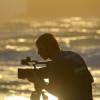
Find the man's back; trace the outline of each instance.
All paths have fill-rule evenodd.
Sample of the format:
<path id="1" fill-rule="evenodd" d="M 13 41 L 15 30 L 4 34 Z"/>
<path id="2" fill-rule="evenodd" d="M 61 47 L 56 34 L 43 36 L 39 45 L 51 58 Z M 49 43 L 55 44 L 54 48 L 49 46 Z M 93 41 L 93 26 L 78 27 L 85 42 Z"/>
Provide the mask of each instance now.
<path id="1" fill-rule="evenodd" d="M 67 52 L 62 52 L 58 55 L 56 55 L 54 56 L 52 61 L 48 63 L 46 70 L 47 70 L 47 74 L 50 80 L 50 82 L 48 90 L 56 95 L 60 98 L 66 100 L 64 99 L 73 100 L 81 100 L 79 99 L 88 100 L 92 100 L 92 93 L 91 88 L 92 90 L 91 84 L 93 81 L 93 79 L 89 71 L 88 70 L 86 65 L 83 59 L 77 54 L 70 51 L 65 51 Z"/>

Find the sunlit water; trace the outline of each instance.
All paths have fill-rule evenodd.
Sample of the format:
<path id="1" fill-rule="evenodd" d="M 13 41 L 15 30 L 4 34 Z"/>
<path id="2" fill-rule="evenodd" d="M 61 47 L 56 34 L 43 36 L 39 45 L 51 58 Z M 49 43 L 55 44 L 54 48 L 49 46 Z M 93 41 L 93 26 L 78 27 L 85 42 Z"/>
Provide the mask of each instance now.
<path id="1" fill-rule="evenodd" d="M 9 24 L 0 25 L 0 32 L 6 33 L 7 34 L 2 34 L 0 37 L 1 41 L 0 39 L 0 100 L 30 100 L 30 96 L 32 91 L 34 91 L 34 84 L 30 83 L 26 80 L 18 80 L 17 75 L 17 71 L 18 67 L 22 67 L 20 63 L 20 60 L 25 57 L 27 56 L 31 56 L 34 59 L 40 59 L 38 55 L 36 55 L 36 49 L 34 45 L 35 41 L 39 34 L 39 33 L 48 32 L 53 32 L 59 42 L 60 46 L 61 49 L 68 50 L 72 50 L 77 52 L 82 55 L 86 62 L 90 71 L 93 76 L 95 81 L 93 84 L 93 94 L 94 100 L 99 100 L 100 98 L 100 20 L 98 19 L 84 19 L 77 17 L 78 18 L 73 18 L 65 19 L 53 22 L 48 21 L 43 23 L 38 23 L 40 22 L 28 24 L 31 27 L 28 27 L 29 29 L 26 28 L 22 30 L 15 29 L 11 28 Z M 52 100 L 56 100 L 57 98 L 50 94 L 48 94 L 49 98 L 47 99 Z M 3 26 L 5 25 L 6 27 Z M 1 30 L 2 28 L 2 32 Z"/>

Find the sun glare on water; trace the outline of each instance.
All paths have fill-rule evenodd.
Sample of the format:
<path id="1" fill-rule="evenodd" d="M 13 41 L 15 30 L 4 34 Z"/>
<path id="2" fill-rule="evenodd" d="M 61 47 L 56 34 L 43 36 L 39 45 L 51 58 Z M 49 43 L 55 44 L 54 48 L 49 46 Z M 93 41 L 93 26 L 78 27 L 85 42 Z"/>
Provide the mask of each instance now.
<path id="1" fill-rule="evenodd" d="M 30 98 L 19 96 L 9 96 L 4 99 L 5 100 L 30 100 Z M 57 97 L 54 96 L 48 93 L 47 96 L 48 94 L 48 100 L 58 100 Z M 42 96 L 41 95 L 40 100 L 43 100 Z"/>
<path id="2" fill-rule="evenodd" d="M 9 96 L 4 99 L 6 100 L 31 100 L 29 98 L 18 96 Z"/>

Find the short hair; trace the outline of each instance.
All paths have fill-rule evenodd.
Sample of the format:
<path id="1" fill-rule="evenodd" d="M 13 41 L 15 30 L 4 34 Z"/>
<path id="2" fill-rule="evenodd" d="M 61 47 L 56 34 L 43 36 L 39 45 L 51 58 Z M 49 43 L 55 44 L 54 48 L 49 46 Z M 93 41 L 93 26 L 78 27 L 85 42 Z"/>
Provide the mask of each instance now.
<path id="1" fill-rule="evenodd" d="M 42 45 L 46 48 L 48 48 L 52 50 L 56 50 L 59 49 L 59 46 L 57 41 L 52 34 L 48 33 L 45 33 L 39 37 L 36 42 L 37 47 L 38 45 Z"/>

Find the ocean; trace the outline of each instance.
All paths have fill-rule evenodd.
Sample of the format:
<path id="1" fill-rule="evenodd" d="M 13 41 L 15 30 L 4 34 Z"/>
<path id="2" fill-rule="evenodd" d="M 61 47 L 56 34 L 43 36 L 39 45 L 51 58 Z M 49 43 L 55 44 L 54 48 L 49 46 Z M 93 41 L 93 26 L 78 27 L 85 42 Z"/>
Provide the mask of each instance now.
<path id="1" fill-rule="evenodd" d="M 42 34 L 45 33 L 51 32 L 56 38 L 59 43 L 60 48 L 64 50 L 69 50 L 74 51 L 78 53 L 82 56 L 86 63 L 90 71 L 94 78 L 94 82 L 92 86 L 93 88 L 93 96 L 94 100 L 99 100 L 100 98 L 100 19 L 98 18 L 87 18 L 75 17 L 71 18 L 67 18 L 58 20 L 39 22 L 34 21 L 30 22 L 22 21 L 14 21 L 2 23 L 0 23 L 0 100 L 29 100 L 32 91 L 34 91 L 34 84 L 31 83 L 26 80 L 22 80 L 18 79 L 18 74 L 17 72 L 19 67 L 30 67 L 21 65 L 20 60 L 28 56 L 34 59 L 38 60 L 42 60 L 39 55 L 36 54 L 37 50 L 35 44 L 36 39 Z M 49 100 L 57 100 L 54 96 L 49 94 Z"/>

